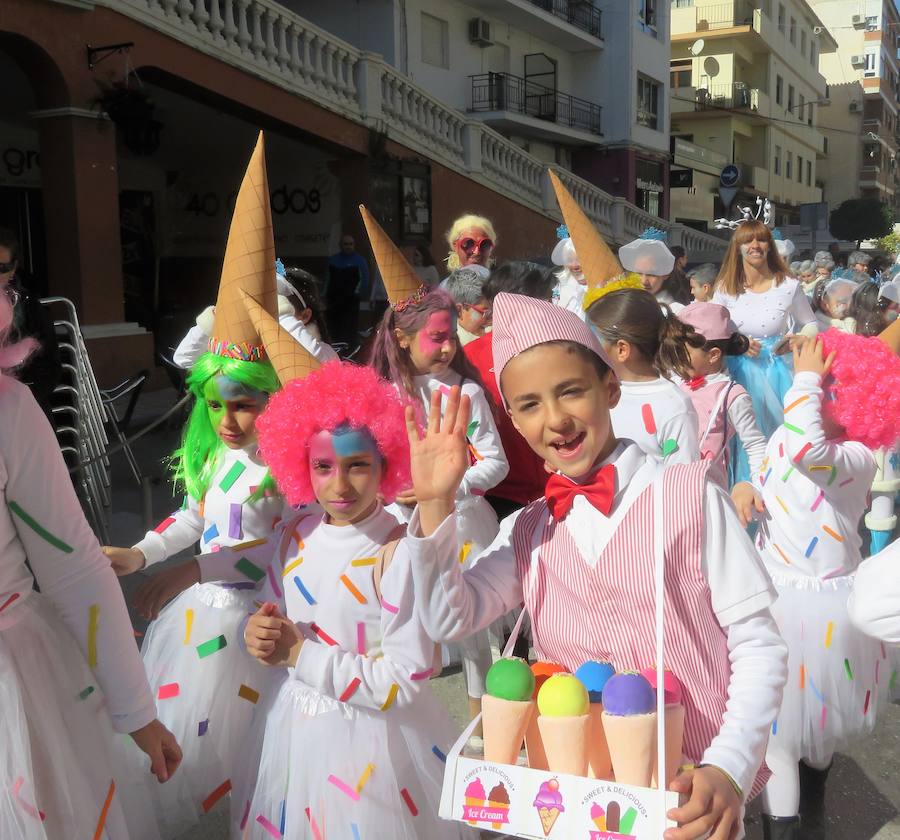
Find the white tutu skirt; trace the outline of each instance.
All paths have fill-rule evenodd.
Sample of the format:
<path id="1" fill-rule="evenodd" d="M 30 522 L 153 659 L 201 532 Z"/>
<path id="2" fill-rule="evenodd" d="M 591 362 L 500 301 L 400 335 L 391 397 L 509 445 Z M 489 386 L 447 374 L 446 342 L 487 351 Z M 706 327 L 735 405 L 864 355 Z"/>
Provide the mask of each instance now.
<path id="1" fill-rule="evenodd" d="M 870 733 L 875 723 L 879 702 L 886 694 L 891 674 L 884 645 L 853 628 L 847 614 L 847 602 L 854 578 L 850 575 L 823 581 L 807 577 L 797 578 L 774 577 L 779 596 L 770 610 L 788 647 L 789 672 L 781 709 L 771 731 L 770 746 L 819 766 L 827 764 L 834 752 L 846 743 Z"/>
<path id="2" fill-rule="evenodd" d="M 56 840 L 64 838 L 119 840 L 158 836 L 152 828 L 144 832 L 142 824 L 153 823 L 149 802 L 142 790 L 142 780 L 133 778 L 121 759 L 124 754 L 127 735 L 116 735 L 110 722 L 101 688 L 89 669 L 80 648 L 50 602 L 39 593 L 31 593 L 0 626 L 0 837 L 4 840 Z M 141 770 L 149 779 L 149 761 L 145 759 Z"/>
<path id="3" fill-rule="evenodd" d="M 365 710 L 325 697 L 296 679 L 285 680 L 266 720 L 256 722 L 265 729 L 258 774 L 249 760 L 232 802 L 232 838 L 270 840 L 274 837 L 296 840 L 390 838 L 394 840 L 456 840 L 476 837 L 458 823 L 442 820 L 437 816 L 445 764 L 434 748 L 444 757 L 455 740 L 452 722 L 426 685 L 412 705 L 386 713 Z M 250 778 L 256 774 L 255 789 Z"/>
<path id="4" fill-rule="evenodd" d="M 165 838 L 176 837 L 190 828 L 203 815 L 217 806 L 225 808 L 246 735 L 263 698 L 274 693 L 282 674 L 260 664 L 244 650 L 242 635 L 245 618 L 254 610 L 255 591 L 228 588 L 215 584 L 196 584 L 172 601 L 149 627 L 141 651 L 161 721 L 173 732 L 183 750 L 183 761 L 176 775 L 166 785 L 151 786 L 160 831 Z"/>

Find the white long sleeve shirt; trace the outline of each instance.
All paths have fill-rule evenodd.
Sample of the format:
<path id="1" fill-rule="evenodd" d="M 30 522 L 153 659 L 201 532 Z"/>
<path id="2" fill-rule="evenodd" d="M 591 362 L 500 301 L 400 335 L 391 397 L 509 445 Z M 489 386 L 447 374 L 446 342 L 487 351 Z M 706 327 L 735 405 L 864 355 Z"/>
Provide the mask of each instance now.
<path id="1" fill-rule="evenodd" d="M 118 732 L 133 732 L 156 719 L 156 710 L 118 581 L 84 516 L 52 429 L 28 388 L 10 377 L 0 377 L 0 479 L 4 502 L 0 510 L 0 643 L 5 621 L 15 621 L 15 614 L 32 594 L 33 578 L 27 560 L 44 595 L 51 601 L 78 644 L 103 691 L 112 722 Z"/>
<path id="2" fill-rule="evenodd" d="M 707 482 L 703 518 L 702 569 L 710 589 L 713 610 L 726 633 L 731 669 L 726 710 L 720 730 L 702 759 L 723 769 L 748 793 L 763 756 L 769 728 L 777 714 L 787 673 L 785 646 L 767 609 L 775 597 L 770 581 L 725 492 L 713 482 Z M 425 628 L 432 638 L 451 641 L 467 637 L 524 602 L 511 536 L 518 512 L 503 520 L 498 536 L 472 569 L 463 571 L 456 557 L 455 517 L 448 517 L 430 538 L 422 538 L 417 512 L 410 523 L 407 540 L 412 560 L 417 602 Z M 577 495 L 565 521 L 583 557 L 596 557 L 616 530 L 618 508 L 628 492 L 628 483 L 647 460 L 635 445 L 623 441 L 607 461 L 617 467 L 617 488 L 609 518 L 595 509 L 585 498 Z"/>
<path id="3" fill-rule="evenodd" d="M 868 635 L 890 643 L 900 645 L 900 540 L 895 540 L 882 551 L 863 561 L 856 572 L 854 584 L 848 603 L 849 616 L 854 625 Z"/>
<path id="4" fill-rule="evenodd" d="M 788 276 L 777 286 L 774 281 L 766 292 L 759 293 L 747 291 L 736 297 L 717 290 L 711 302 L 726 306 L 739 332 L 757 340 L 792 333 L 817 333 L 816 318 L 799 281 Z"/>
<path id="5" fill-rule="evenodd" d="M 667 379 L 661 377 L 655 380 L 643 382 L 621 381 L 621 397 L 618 404 L 610 411 L 616 437 L 633 440 L 645 453 L 665 463 L 690 463 L 700 459 L 698 440 L 698 419 L 690 399 L 679 386 Z"/>

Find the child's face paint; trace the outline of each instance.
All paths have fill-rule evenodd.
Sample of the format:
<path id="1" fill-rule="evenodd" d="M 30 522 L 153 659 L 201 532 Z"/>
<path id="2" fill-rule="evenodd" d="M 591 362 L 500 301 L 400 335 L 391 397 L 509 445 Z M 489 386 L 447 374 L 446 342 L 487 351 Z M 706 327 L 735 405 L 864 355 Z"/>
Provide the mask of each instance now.
<path id="1" fill-rule="evenodd" d="M 248 388 L 223 375 L 218 375 L 208 380 L 203 387 L 203 396 L 206 403 L 210 422 L 219 437 L 229 449 L 240 449 L 254 444 L 257 439 L 255 424 L 256 419 L 266 406 L 268 394 Z"/>
<path id="2" fill-rule="evenodd" d="M 620 395 L 618 380 L 611 372 L 601 378 L 593 364 L 566 346 L 554 345 L 538 345 L 513 358 L 504 369 L 502 375 L 502 391 L 507 402 L 512 422 L 536 454 L 553 470 L 557 470 L 572 478 L 579 478 L 588 474 L 600 458 L 607 457 L 614 447 L 616 440 L 612 430 L 610 411 L 618 402 Z"/>
<path id="3" fill-rule="evenodd" d="M 426 374 L 439 375 L 447 370 L 457 351 L 456 319 L 454 313 L 446 310 L 430 313 L 424 326 L 411 336 L 405 339 L 405 345 L 417 374 L 422 375 Z"/>
<path id="4" fill-rule="evenodd" d="M 382 460 L 373 439 L 367 430 L 343 426 L 333 432 L 321 431 L 309 440 L 309 465 L 311 482 L 316 499 L 325 511 L 332 525 L 346 525 L 362 520 L 371 514 L 376 504 L 382 473 Z"/>

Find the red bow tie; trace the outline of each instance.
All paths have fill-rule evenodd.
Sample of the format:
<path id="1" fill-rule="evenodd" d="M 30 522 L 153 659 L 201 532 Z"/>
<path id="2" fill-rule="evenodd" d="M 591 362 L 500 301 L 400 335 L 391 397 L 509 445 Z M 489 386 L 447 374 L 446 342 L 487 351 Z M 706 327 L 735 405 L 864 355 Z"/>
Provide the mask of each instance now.
<path id="1" fill-rule="evenodd" d="M 686 381 L 686 384 L 690 390 L 695 391 L 705 386 L 706 382 L 705 376 L 701 375 L 693 378 Z"/>
<path id="2" fill-rule="evenodd" d="M 616 474 L 614 465 L 608 464 L 597 471 L 589 483 L 577 484 L 570 479 L 557 474 L 552 475 L 547 482 L 545 489 L 545 497 L 552 516 L 557 520 L 563 519 L 571 508 L 576 495 L 583 495 L 598 510 L 608 516 L 611 509 L 614 496 Z"/>

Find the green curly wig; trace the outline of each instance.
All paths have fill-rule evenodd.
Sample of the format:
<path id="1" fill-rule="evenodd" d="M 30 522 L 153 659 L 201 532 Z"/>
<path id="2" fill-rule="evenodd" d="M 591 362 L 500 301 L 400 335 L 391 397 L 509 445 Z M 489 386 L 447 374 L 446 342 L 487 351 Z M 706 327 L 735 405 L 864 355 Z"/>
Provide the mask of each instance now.
<path id="1" fill-rule="evenodd" d="M 226 447 L 211 424 L 203 392 L 205 384 L 213 377 L 221 375 L 247 388 L 272 394 L 281 388 L 276 372 L 269 362 L 252 362 L 228 358 L 207 352 L 197 360 L 186 379 L 187 388 L 194 395 L 194 404 L 183 432 L 181 444 L 171 455 L 170 465 L 176 485 L 198 502 L 203 498 L 219 466 Z M 264 496 L 267 490 L 277 491 L 274 481 L 268 472 L 249 501 L 254 501 Z"/>

